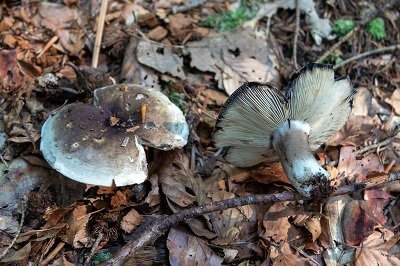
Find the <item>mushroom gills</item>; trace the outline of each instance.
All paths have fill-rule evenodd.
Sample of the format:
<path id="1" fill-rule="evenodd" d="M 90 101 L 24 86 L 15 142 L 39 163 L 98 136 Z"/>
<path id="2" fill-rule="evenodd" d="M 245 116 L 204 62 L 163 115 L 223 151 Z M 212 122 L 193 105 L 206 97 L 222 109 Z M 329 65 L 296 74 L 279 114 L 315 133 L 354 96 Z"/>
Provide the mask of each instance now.
<path id="1" fill-rule="evenodd" d="M 310 125 L 304 121 L 287 119 L 288 120 L 275 130 L 272 135 L 272 145 L 278 156 L 285 172 L 289 180 L 298 191 L 303 195 L 307 197 L 315 197 L 323 195 L 328 191 L 328 185 L 330 174 L 320 166 L 310 149 L 309 143 Z"/>

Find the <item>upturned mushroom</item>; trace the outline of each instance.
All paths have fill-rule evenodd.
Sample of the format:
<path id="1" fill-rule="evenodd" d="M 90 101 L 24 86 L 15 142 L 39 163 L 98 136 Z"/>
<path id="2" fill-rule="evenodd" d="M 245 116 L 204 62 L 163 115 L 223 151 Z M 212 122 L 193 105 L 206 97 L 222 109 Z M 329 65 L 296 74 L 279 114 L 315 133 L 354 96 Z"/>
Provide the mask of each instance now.
<path id="1" fill-rule="evenodd" d="M 262 162 L 275 153 L 278 157 L 289 180 L 299 193 L 307 197 L 318 197 L 326 195 L 329 190 L 329 174 L 315 159 L 313 152 L 331 136 L 343 126 L 351 112 L 351 103 L 355 91 L 347 77 L 335 79 L 333 68 L 329 65 L 311 63 L 294 73 L 291 77 L 284 94 L 270 84 L 248 83 L 244 84 L 233 93 L 221 109 L 214 134 L 214 141 L 217 147 L 228 147 L 225 159 L 238 167 L 249 167 Z"/>
<path id="2" fill-rule="evenodd" d="M 165 95 L 158 91 L 138 85 L 130 85 L 123 84 L 104 87 L 94 90 L 94 104 L 75 103 L 64 106 L 49 117 L 43 125 L 41 133 L 42 137 L 40 148 L 44 157 L 53 169 L 74 180 L 89 184 L 111 186 L 114 182 L 117 187 L 145 182 L 147 175 L 147 163 L 145 151 L 143 145 L 165 150 L 183 147 L 187 141 L 189 130 L 183 114 Z"/>

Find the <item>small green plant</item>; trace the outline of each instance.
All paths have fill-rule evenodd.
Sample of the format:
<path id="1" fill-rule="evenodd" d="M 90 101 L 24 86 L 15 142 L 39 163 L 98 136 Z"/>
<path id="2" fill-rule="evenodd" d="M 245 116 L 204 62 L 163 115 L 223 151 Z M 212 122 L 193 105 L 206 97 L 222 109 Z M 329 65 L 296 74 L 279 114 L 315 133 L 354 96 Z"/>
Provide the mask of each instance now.
<path id="1" fill-rule="evenodd" d="M 343 60 L 342 57 L 338 54 L 334 53 L 334 54 L 329 55 L 327 59 L 326 58 L 327 63 L 329 63 L 335 65 L 339 64 L 344 61 Z"/>
<path id="2" fill-rule="evenodd" d="M 112 254 L 109 252 L 99 252 L 95 254 L 92 259 L 92 265 L 96 266 L 105 261 L 109 259 L 110 257 L 111 259 Z"/>
<path id="3" fill-rule="evenodd" d="M 188 105 L 185 100 L 185 95 L 181 93 L 175 92 L 171 92 L 169 95 L 169 99 L 185 113 L 187 111 L 188 107 Z"/>
<path id="4" fill-rule="evenodd" d="M 232 11 L 228 10 L 210 17 L 206 19 L 203 23 L 204 26 L 211 27 L 218 29 L 218 31 L 225 31 L 233 29 L 238 27 L 248 20 L 255 16 L 257 10 L 256 5 L 257 7 L 257 1 L 251 1 L 248 4 L 247 1 L 240 1 L 240 6 L 236 10 Z"/>
<path id="5" fill-rule="evenodd" d="M 333 29 L 335 34 L 340 37 L 345 35 L 349 32 L 354 29 L 355 25 L 354 21 L 353 20 L 345 19 L 339 19 L 334 22 L 334 24 Z"/>
<path id="6" fill-rule="evenodd" d="M 377 41 L 379 41 L 385 38 L 386 36 L 385 26 L 384 21 L 382 18 L 376 18 L 372 20 L 368 22 L 368 23 L 366 26 L 366 31 L 371 37 Z"/>

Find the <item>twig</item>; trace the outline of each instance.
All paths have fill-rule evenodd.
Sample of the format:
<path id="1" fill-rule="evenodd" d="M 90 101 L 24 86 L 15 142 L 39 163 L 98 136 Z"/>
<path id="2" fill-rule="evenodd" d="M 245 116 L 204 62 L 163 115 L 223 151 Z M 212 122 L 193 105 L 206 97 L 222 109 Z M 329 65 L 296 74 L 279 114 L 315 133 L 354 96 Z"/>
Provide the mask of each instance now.
<path id="1" fill-rule="evenodd" d="M 298 68 L 297 57 L 297 47 L 298 39 L 300 24 L 300 13 L 299 0 L 296 0 L 296 24 L 294 36 L 293 47 L 293 57 L 294 65 L 296 69 Z"/>
<path id="2" fill-rule="evenodd" d="M 43 48 L 38 51 L 38 54 L 36 58 L 40 58 L 52 45 L 60 38 L 56 35 L 52 37 L 46 44 Z"/>
<path id="3" fill-rule="evenodd" d="M 214 202 L 210 204 L 203 205 L 183 210 L 167 217 L 163 217 L 156 220 L 142 231 L 138 238 L 130 240 L 127 244 L 114 254 L 112 258 L 107 261 L 102 265 L 121 265 L 128 255 L 133 256 L 141 249 L 147 245 L 154 242 L 159 237 L 172 227 L 180 222 L 211 212 L 224 210 L 235 207 L 253 204 L 266 204 L 276 202 L 308 199 L 296 193 L 288 192 L 283 192 L 283 193 L 260 195 L 253 195 L 235 198 Z M 331 194 L 332 197 L 340 195 L 352 193 L 356 191 L 369 188 L 390 182 L 400 180 L 400 171 L 399 171 L 377 176 L 364 182 L 344 186 L 337 189 Z"/>
<path id="4" fill-rule="evenodd" d="M 197 7 L 207 2 L 207 0 L 191 0 L 188 4 L 181 6 L 173 6 L 172 9 L 173 14 L 179 13 L 181 12 L 185 12 L 192 9 Z"/>
<path id="5" fill-rule="evenodd" d="M 101 45 L 103 32 L 104 29 L 105 19 L 108 4 L 108 0 L 102 0 L 101 5 L 100 11 L 97 28 L 96 36 L 93 54 L 92 63 L 92 67 L 95 68 L 98 66 L 98 62 Z"/>
<path id="6" fill-rule="evenodd" d="M 90 262 L 96 252 L 99 245 L 104 236 L 103 233 L 100 232 L 97 237 L 94 244 L 91 249 L 90 253 L 86 260 L 84 264 L 85 266 L 90 265 Z"/>
<path id="7" fill-rule="evenodd" d="M 340 38 L 338 42 L 336 43 L 321 56 L 316 60 L 316 63 L 320 63 L 324 61 L 327 57 L 337 49 L 345 42 L 353 36 L 355 32 L 359 30 L 359 27 L 356 27 L 341 38 Z"/>
<path id="8" fill-rule="evenodd" d="M 40 261 L 40 265 L 45 265 L 49 264 L 50 261 L 56 257 L 56 256 L 62 249 L 65 245 L 65 242 L 60 242 L 49 254 L 41 263 Z"/>
<path id="9" fill-rule="evenodd" d="M 1 260 L 7 255 L 9 251 L 13 246 L 18 238 L 21 232 L 25 218 L 26 204 L 27 199 L 22 199 L 21 202 L 21 218 L 19 226 L 17 231 L 11 243 L 10 244 L 3 252 L 0 256 L 0 260 Z"/>
<path id="10" fill-rule="evenodd" d="M 395 51 L 396 49 L 400 49 L 400 44 L 395 44 L 397 45 L 393 45 L 376 49 L 365 52 L 350 58 L 334 66 L 333 69 L 336 69 L 345 65 L 353 61 L 372 55 L 385 52 L 391 51 Z"/>
<path id="11" fill-rule="evenodd" d="M 389 137 L 380 142 L 370 145 L 368 145 L 358 150 L 357 149 L 357 153 L 361 155 L 370 150 L 386 146 L 392 143 L 392 137 Z"/>

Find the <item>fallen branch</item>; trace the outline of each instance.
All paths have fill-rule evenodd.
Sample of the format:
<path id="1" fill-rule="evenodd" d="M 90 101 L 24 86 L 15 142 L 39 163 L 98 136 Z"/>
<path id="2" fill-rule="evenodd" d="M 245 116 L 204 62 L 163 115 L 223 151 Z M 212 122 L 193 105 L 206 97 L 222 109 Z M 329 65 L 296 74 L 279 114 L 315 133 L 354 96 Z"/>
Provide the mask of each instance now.
<path id="1" fill-rule="evenodd" d="M 253 204 L 266 204 L 275 202 L 299 200 L 302 199 L 308 199 L 298 194 L 290 192 L 282 192 L 284 193 L 261 195 L 253 195 L 235 198 L 214 202 L 210 204 L 203 205 L 183 210 L 169 216 L 158 219 L 145 228 L 138 238 L 130 240 L 127 244 L 118 251 L 107 261 L 102 265 L 122 265 L 127 256 L 133 256 L 140 250 L 147 245 L 151 244 L 173 226 L 177 225 L 180 222 L 211 212 L 224 210 L 235 207 Z M 352 193 L 359 190 L 366 189 L 394 181 L 400 180 L 400 171 L 396 171 L 388 174 L 380 175 L 363 182 L 344 186 L 336 189 L 330 196 L 332 197 L 340 195 Z"/>
<path id="2" fill-rule="evenodd" d="M 359 54 L 344 61 L 334 66 L 333 69 L 336 69 L 345 65 L 353 61 L 372 55 L 385 52 L 392 52 L 396 50 L 396 49 L 400 49 L 400 44 L 395 44 L 397 45 L 393 45 L 386 47 L 384 47 L 372 50 Z"/>

